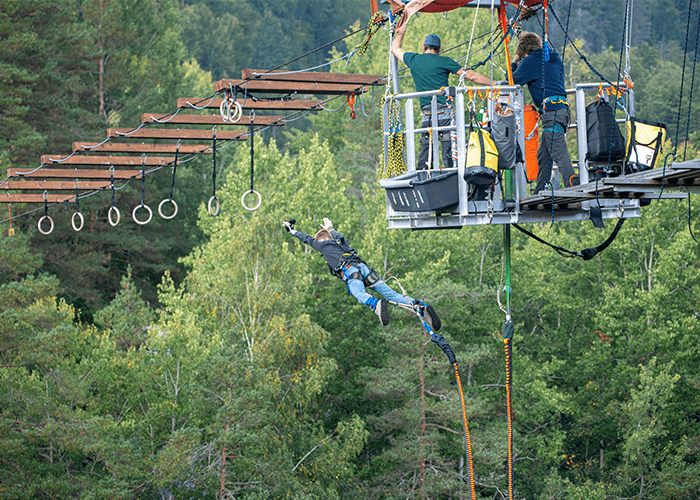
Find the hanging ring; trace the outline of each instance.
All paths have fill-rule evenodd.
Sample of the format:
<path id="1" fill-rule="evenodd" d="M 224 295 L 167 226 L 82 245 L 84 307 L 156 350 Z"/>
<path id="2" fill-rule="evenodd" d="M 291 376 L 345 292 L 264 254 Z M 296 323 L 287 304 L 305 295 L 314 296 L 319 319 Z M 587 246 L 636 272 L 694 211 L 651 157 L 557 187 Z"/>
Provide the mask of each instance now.
<path id="1" fill-rule="evenodd" d="M 252 211 L 254 211 L 260 207 L 262 201 L 261 196 L 257 191 L 253 190 L 249 190 L 244 193 L 241 199 L 242 206 L 247 210 Z M 245 200 L 246 196 L 251 193 L 257 196 L 257 203 L 254 207 L 250 207 L 246 205 Z"/>
<path id="2" fill-rule="evenodd" d="M 132 214 L 133 221 L 140 225 L 144 225 L 150 222 L 152 218 L 152 210 L 146 205 L 142 203 L 141 205 L 138 205 L 133 209 Z M 141 221 L 137 219 L 136 214 L 139 208 L 145 208 L 148 213 L 148 219 L 144 221 Z"/>
<path id="3" fill-rule="evenodd" d="M 111 226 L 115 227 L 119 224 L 120 220 L 120 213 L 119 209 L 115 206 L 111 206 L 108 212 L 108 222 L 109 222 Z M 116 220 L 113 219 L 113 213 L 117 214 L 116 215 Z"/>
<path id="4" fill-rule="evenodd" d="M 160 202 L 160 203 L 158 207 L 158 212 L 160 216 L 164 219 L 168 220 L 172 219 L 177 215 L 178 211 L 178 206 L 176 202 L 174 200 L 170 199 L 165 199 Z M 174 212 L 169 216 L 164 215 L 163 211 L 162 210 L 163 205 L 168 202 L 172 203 L 174 210 Z"/>
<path id="5" fill-rule="evenodd" d="M 226 122 L 230 120 L 230 104 L 231 98 L 225 97 L 224 97 L 220 105 L 220 113 L 223 121 Z"/>
<path id="6" fill-rule="evenodd" d="M 47 215 L 45 215 L 40 218 L 37 225 L 38 227 L 39 232 L 44 235 L 48 235 L 51 234 L 54 228 L 54 223 L 51 217 Z M 44 220 L 48 220 L 50 224 L 49 229 L 45 231 L 42 227 L 42 223 Z"/>
<path id="7" fill-rule="evenodd" d="M 228 110 L 229 120 L 233 123 L 238 123 L 242 116 L 242 107 L 240 103 L 232 100 L 232 102 Z M 233 114 L 231 114 L 231 109 L 233 106 Z"/>
<path id="8" fill-rule="evenodd" d="M 84 218 L 81 212 L 77 211 L 73 214 L 71 221 L 71 224 L 73 228 L 76 232 L 78 232 L 83 228 L 84 222 Z M 76 216 L 78 216 L 80 220 L 80 222 L 79 227 L 76 223 Z"/>
<path id="9" fill-rule="evenodd" d="M 208 206 L 208 211 L 210 215 L 214 217 L 219 215 L 220 209 L 220 204 L 219 200 L 216 195 L 214 195 L 209 199 Z"/>

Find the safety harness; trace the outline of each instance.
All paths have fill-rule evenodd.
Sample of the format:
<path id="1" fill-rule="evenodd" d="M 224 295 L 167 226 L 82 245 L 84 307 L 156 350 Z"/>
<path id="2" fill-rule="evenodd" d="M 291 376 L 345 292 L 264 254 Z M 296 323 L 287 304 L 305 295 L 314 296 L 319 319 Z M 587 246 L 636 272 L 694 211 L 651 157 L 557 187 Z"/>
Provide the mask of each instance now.
<path id="1" fill-rule="evenodd" d="M 367 265 L 359 256 L 355 250 L 351 247 L 344 238 L 332 240 L 344 251 L 341 257 L 338 265 L 335 269 L 328 265 L 330 271 L 332 275 L 337 277 L 347 283 L 353 279 L 362 281 L 366 287 L 372 287 L 381 281 L 375 270 L 368 266 L 370 273 L 364 278 L 359 270 L 352 272 L 347 271 L 356 264 L 363 264 Z"/>

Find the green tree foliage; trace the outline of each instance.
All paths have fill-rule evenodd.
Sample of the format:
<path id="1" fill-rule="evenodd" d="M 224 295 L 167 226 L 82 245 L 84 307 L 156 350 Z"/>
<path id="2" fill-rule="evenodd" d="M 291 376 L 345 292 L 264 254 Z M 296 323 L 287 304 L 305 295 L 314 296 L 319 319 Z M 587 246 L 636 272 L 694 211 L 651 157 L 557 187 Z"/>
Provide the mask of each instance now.
<path id="1" fill-rule="evenodd" d="M 213 2 L 188 2 L 180 21 L 183 31 L 182 38 L 189 52 L 205 70 L 210 71 L 215 79 L 226 78 L 240 78 L 240 70 L 247 68 L 268 69 L 282 64 L 342 36 L 346 27 L 358 19 L 365 23 L 369 17 L 368 3 L 363 0 L 341 0 L 331 4 L 325 0 L 302 1 L 298 0 L 271 1 L 229 0 L 218 0 Z M 323 63 L 328 51 L 320 51 L 290 65 L 287 69 L 299 69 L 313 67 Z"/>
<path id="2" fill-rule="evenodd" d="M 6 2 L 0 6 L 2 79 L 0 98 L 8 104 L 0 119 L 0 165 L 4 168 L 30 165 L 35 167 L 41 154 L 63 154 L 72 150 L 72 140 L 103 140 L 106 126 L 138 126 L 142 112 L 173 111 L 177 95 L 208 95 L 212 92 L 210 75 L 202 71 L 196 62 L 190 62 L 179 39 L 176 2 L 154 2 L 137 0 L 126 2 L 69 1 L 37 2 Z M 136 279 L 145 285 L 145 296 L 152 303 L 156 302 L 156 284 L 165 269 L 172 269 L 174 278 L 181 279 L 176 259 L 188 253 L 198 239 L 194 214 L 198 198 L 189 205 L 190 188 L 200 183 L 187 182 L 195 173 L 181 167 L 175 191 L 183 216 L 167 224 L 156 217 L 148 229 L 133 226 L 129 231 L 116 230 L 107 224 L 107 212 L 112 200 L 102 194 L 82 200 L 81 209 L 86 218 L 85 229 L 76 235 L 69 222 L 76 207 L 50 207 L 50 216 L 55 220 L 55 230 L 50 237 L 40 236 L 30 218 L 18 221 L 21 228 L 32 236 L 32 243 L 44 256 L 45 269 L 59 277 L 64 297 L 87 317 L 110 300 L 118 290 L 121 277 L 131 264 Z M 118 182 L 115 202 L 122 212 L 122 224 L 129 224 L 131 210 L 140 202 L 141 186 L 133 182 L 125 186 Z M 146 204 L 154 205 L 167 195 L 171 177 L 166 174 L 149 176 Z M 24 212 L 27 208 L 14 205 L 13 213 Z M 144 234 L 161 234 L 146 242 Z"/>
<path id="3" fill-rule="evenodd" d="M 313 234 L 326 215 L 389 284 L 433 305 L 442 317 L 444 334 L 457 355 L 466 402 L 478 498 L 507 498 L 504 348 L 500 335 L 504 281 L 502 228 L 483 226 L 451 231 L 386 231 L 384 192 L 376 185 L 381 128 L 377 110 L 380 87 L 373 116 L 351 120 L 347 109 L 310 118 L 312 132 L 293 130 L 268 143 L 255 137 L 255 185 L 263 204 L 253 213 L 241 208 L 240 198 L 249 188 L 249 143 L 235 144 L 217 156 L 217 194 L 222 202 L 221 216 L 212 218 L 204 206 L 211 193 L 211 166 L 207 158 L 181 166 L 174 187 L 183 220 L 140 228 L 124 220 L 115 230 L 105 223 L 106 197 L 80 203 L 87 216 L 85 231 L 54 234 L 53 249 L 40 245 L 32 222 L 22 221 L 14 238 L 0 232 L 0 498 L 216 498 L 265 499 L 466 498 L 469 490 L 459 470 L 464 451 L 461 411 L 453 372 L 441 350 L 428 341 L 413 314 L 393 308 L 391 325 L 382 329 L 373 313 L 352 298 L 318 255 L 284 232 L 281 222 L 295 216 L 298 229 Z M 589 262 L 564 258 L 517 233 L 512 238 L 515 498 L 692 499 L 698 495 L 698 347 L 698 247 L 688 232 L 700 207 L 693 196 L 691 221 L 686 203 L 651 202 L 640 219 L 629 219 L 612 246 Z M 0 14 L 3 87 L 3 161 L 20 164 L 20 141 L 7 130 L 37 130 L 36 140 L 52 144 L 52 132 L 35 120 L 34 91 L 41 82 L 63 77 L 67 87 L 52 87 L 51 99 L 88 99 L 72 111 L 99 121 L 133 119 L 133 99 L 173 105 L 173 91 L 207 93 L 212 79 L 189 57 L 172 37 L 173 4 L 119 3 L 44 4 L 4 3 Z M 179 20 L 189 48 L 197 47 L 196 17 L 213 36 L 198 47 L 248 43 L 231 25 L 264 22 L 288 41 L 281 52 L 266 54 L 269 67 L 324 35 L 309 18 L 323 3 L 246 2 L 190 3 Z M 640 44 L 631 51 L 639 116 L 666 120 L 681 63 L 671 50 L 678 36 L 665 29 L 669 45 L 660 49 L 654 22 L 646 32 L 638 19 Z M 463 43 L 475 10 L 459 9 L 446 16 L 424 15 L 412 19 L 404 48 L 418 50 L 426 32 L 439 33 L 446 48 Z M 573 249 L 595 246 L 610 233 L 573 221 L 528 227 L 546 240 Z M 334 71 L 382 74 L 386 71 L 387 32 L 378 32 L 365 55 L 334 65 Z M 169 169 L 149 178 L 146 201 L 152 207 L 169 192 Z M 567 48 L 567 84 L 593 79 L 578 55 Z M 590 60 L 614 76 L 619 53 L 613 42 Z M 100 56 L 113 78 L 104 84 L 104 112 L 99 112 L 99 85 L 81 70 L 97 71 Z M 124 219 L 140 199 L 140 185 L 117 192 Z M 91 298 L 89 316 L 60 300 L 60 294 Z M 72 209 L 49 208 L 59 227 L 68 227 Z M 643 13 L 671 8 L 671 2 L 641 3 L 634 8 Z M 249 64 L 232 52 L 218 71 Z M 475 33 L 490 31 L 491 16 L 483 9 Z M 29 63 L 32 54 L 45 54 L 56 47 L 56 58 Z M 330 58 L 349 52 L 360 41 L 352 38 Z M 329 11 L 326 19 L 351 19 L 348 12 Z M 691 134 L 688 157 L 697 156 L 697 138 Z M 170 75 L 154 84 L 151 69 Z M 447 55 L 463 57 L 468 49 L 462 45 Z M 469 61 L 486 57 L 478 46 Z M 403 91 L 413 88 L 408 77 L 400 82 Z M 270 36 L 260 48 L 279 45 Z M 603 9 L 599 1 L 584 7 Z"/>

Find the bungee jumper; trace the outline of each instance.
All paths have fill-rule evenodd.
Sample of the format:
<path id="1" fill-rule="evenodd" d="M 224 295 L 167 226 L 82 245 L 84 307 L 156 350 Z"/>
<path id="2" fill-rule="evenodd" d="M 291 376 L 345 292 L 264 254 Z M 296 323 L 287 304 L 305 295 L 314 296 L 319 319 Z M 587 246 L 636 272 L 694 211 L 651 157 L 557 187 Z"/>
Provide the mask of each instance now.
<path id="1" fill-rule="evenodd" d="M 433 307 L 419 300 L 414 300 L 405 293 L 403 295 L 395 291 L 384 282 L 375 271 L 365 263 L 351 246 L 343 234 L 335 230 L 330 219 L 324 217 L 322 228 L 313 236 L 294 229 L 295 219 L 284 221 L 283 225 L 292 236 L 321 253 L 329 267 L 332 274 L 346 283 L 348 292 L 356 298 L 360 304 L 365 305 L 376 313 L 382 325 L 389 325 L 390 319 L 387 307 L 389 303 L 412 311 L 420 315 L 422 321 L 428 324 L 432 330 L 437 331 L 441 329 L 441 321 Z M 380 294 L 384 298 L 378 299 L 369 294 L 366 287 Z"/>

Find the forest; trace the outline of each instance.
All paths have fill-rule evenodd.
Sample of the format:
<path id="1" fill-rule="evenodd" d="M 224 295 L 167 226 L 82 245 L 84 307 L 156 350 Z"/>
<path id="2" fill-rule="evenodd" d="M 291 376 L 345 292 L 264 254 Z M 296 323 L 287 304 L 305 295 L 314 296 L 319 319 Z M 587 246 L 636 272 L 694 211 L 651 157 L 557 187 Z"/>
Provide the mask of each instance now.
<path id="1" fill-rule="evenodd" d="M 285 232 L 282 222 L 295 217 L 297 229 L 313 235 L 327 216 L 383 279 L 435 307 L 459 363 L 472 447 L 476 499 L 509 499 L 504 341 L 501 335 L 504 274 L 502 227 L 475 226 L 453 231 L 387 230 L 385 195 L 377 180 L 382 156 L 380 102 L 384 86 L 356 101 L 357 117 L 352 119 L 344 97 L 297 121 L 254 136 L 255 186 L 263 198 L 259 210 L 247 211 L 239 203 L 250 182 L 250 141 L 218 151 L 216 179 L 222 213 L 212 218 L 205 207 L 212 188 L 211 156 L 204 155 L 181 166 L 173 183 L 170 168 L 153 173 L 145 182 L 145 196 L 154 207 L 173 185 L 179 216 L 141 226 L 126 218 L 115 228 L 108 223 L 109 192 L 81 200 L 85 229 L 72 231 L 70 205 L 50 207 L 56 230 L 47 237 L 36 229 L 44 207 L 13 204 L 0 220 L 0 499 L 176 499 L 249 500 L 469 499 L 459 392 L 451 365 L 411 314 L 395 307 L 386 328 L 331 275 L 322 257 Z M 589 262 L 565 257 L 514 231 L 512 262 L 514 499 L 696 500 L 700 491 L 700 378 L 698 374 L 700 293 L 699 201 L 692 195 L 686 200 L 655 200 L 627 222 L 612 245 Z M 283 68 L 383 75 L 388 71 L 388 30 L 379 29 L 365 51 L 340 60 L 360 45 L 371 13 L 369 0 L 0 0 L 0 168 L 38 167 L 42 154 L 68 154 L 74 141 L 103 141 L 107 127 L 137 127 L 142 113 L 174 112 L 178 97 L 212 98 L 216 80 L 239 77 L 243 68 Z M 668 125 L 665 151 L 680 161 L 700 157 L 698 93 L 694 88 L 700 7 L 687 0 L 550 0 L 549 40 L 565 61 L 567 85 L 583 82 L 614 80 L 626 63 L 622 29 L 631 3 L 629 60 L 638 116 Z M 489 34 L 494 20 L 488 9 L 463 8 L 443 14 L 421 14 L 411 19 L 403 47 L 418 51 L 426 33 L 439 33 L 450 57 L 463 64 L 473 21 L 476 35 Z M 601 230 L 586 222 L 528 224 L 539 237 L 573 250 L 597 245 L 609 236 L 614 220 Z M 128 213 L 143 197 L 140 181 L 116 192 L 116 204 Z M 469 61 L 488 57 L 487 37 L 476 39 Z M 541 15 L 524 22 L 523 29 L 542 32 Z M 413 89 L 408 71 L 401 71 L 401 90 Z M 493 74 L 503 71 L 504 59 L 494 59 Z"/>

